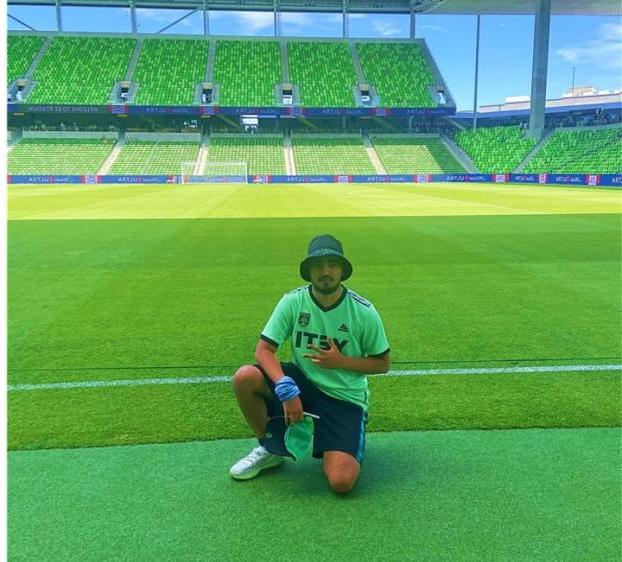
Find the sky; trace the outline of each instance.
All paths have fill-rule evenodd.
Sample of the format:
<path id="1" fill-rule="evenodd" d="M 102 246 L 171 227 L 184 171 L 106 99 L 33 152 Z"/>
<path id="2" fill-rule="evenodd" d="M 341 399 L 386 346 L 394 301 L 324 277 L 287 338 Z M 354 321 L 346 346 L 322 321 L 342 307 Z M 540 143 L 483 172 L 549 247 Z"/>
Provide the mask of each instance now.
<path id="1" fill-rule="evenodd" d="M 598 90 L 622 90 L 622 20 L 617 17 L 585 16 L 551 16 L 547 99 L 558 98 L 571 87 L 574 73 L 576 86 L 592 86 Z M 480 19 L 480 56 L 477 106 L 503 103 L 507 96 L 529 96 L 534 20 L 532 16 L 486 16 Z M 472 110 L 474 99 L 476 16 L 450 16 L 416 15 L 416 37 L 425 39 L 456 102 L 458 110 Z M 62 7 L 63 31 L 104 32 L 126 33 L 130 31 L 129 9 Z M 273 13 L 249 12 L 212 12 L 210 16 L 210 34 L 218 35 L 274 36 Z M 350 37 L 391 39 L 409 37 L 410 21 L 408 15 L 370 15 L 352 14 L 348 19 Z M 320 14 L 292 13 L 281 15 L 281 34 L 285 36 L 342 37 L 342 14 Z M 7 6 L 8 13 L 40 31 L 56 30 L 56 8 L 47 6 Z M 138 32 L 156 33 L 189 11 L 182 10 L 137 9 Z M 167 30 L 167 34 L 203 34 L 202 12 L 197 12 Z M 8 31 L 28 29 L 7 17 Z"/>

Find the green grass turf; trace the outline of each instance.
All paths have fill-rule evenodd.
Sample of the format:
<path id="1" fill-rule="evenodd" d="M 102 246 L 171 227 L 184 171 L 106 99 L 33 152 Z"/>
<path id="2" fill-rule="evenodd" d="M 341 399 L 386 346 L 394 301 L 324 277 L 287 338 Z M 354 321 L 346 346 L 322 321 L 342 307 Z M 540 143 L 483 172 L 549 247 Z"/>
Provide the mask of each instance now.
<path id="1" fill-rule="evenodd" d="M 436 216 L 489 215 L 620 213 L 622 194 L 619 190 L 493 184 L 337 184 L 259 185 L 192 184 L 188 185 L 88 185 L 51 186 L 9 185 L 9 219 L 104 219 L 267 218 Z"/>
<path id="2" fill-rule="evenodd" d="M 275 303 L 284 292 L 302 283 L 296 271 L 311 236 L 327 231 L 340 237 L 356 271 L 348 285 L 376 303 L 386 324 L 396 369 L 400 362 L 460 362 L 461 366 L 488 365 L 491 360 L 511 364 L 537 359 L 554 363 L 616 363 L 620 354 L 620 217 L 614 214 L 498 216 L 203 220 L 13 220 L 8 223 L 9 384 L 232 373 L 237 365 L 252 361 L 256 339 Z M 247 435 L 227 385 L 193 387 L 10 392 L 9 445 L 13 448 L 120 444 Z M 457 377 L 373 382 L 378 415 L 369 428 L 376 431 L 423 428 L 444 428 L 618 425 L 620 379 L 616 374 L 576 375 L 546 375 L 561 387 L 544 392 L 541 398 L 552 406 L 549 414 L 541 405 L 532 416 L 530 405 L 539 401 L 540 379 L 498 376 L 466 383 L 475 389 L 467 399 Z M 415 416 L 402 385 L 428 400 Z M 507 395 L 480 408 L 481 395 L 497 396 L 497 392 Z M 390 414 L 391 402 L 403 396 L 404 405 Z"/>
<path id="3" fill-rule="evenodd" d="M 611 427 L 621 425 L 620 408 L 621 373 L 601 372 L 498 375 L 461 375 L 370 378 L 371 397 L 369 432 L 420 430 L 586 427 Z M 32 449 L 152 443 L 248 437 L 252 434 L 239 411 L 229 383 L 212 383 L 88 389 L 64 389 L 9 392 L 9 449 Z"/>
<path id="4" fill-rule="evenodd" d="M 8 458 L 8 551 L 10 560 L 254 560 L 269 557 L 273 560 L 313 560 L 474 560 L 551 561 L 620 560 L 620 431 L 615 429 L 395 433 L 369 435 L 366 460 L 359 483 L 351 495 L 341 498 L 329 492 L 317 461 L 290 462 L 249 482 L 235 482 L 227 475 L 228 467 L 252 446 L 251 440 L 74 450 L 11 452 Z"/>
<path id="5" fill-rule="evenodd" d="M 387 325 L 396 369 L 404 361 L 457 366 L 522 364 L 519 360 L 578 363 L 607 363 L 620 354 L 620 296 L 618 291 L 620 248 L 619 194 L 595 190 L 494 186 L 307 186 L 218 186 L 120 186 L 109 188 L 11 187 L 9 194 L 9 383 L 229 374 L 241 363 L 250 361 L 259 330 L 282 292 L 300 284 L 296 269 L 310 237 L 322 231 L 338 234 L 356 267 L 351 287 L 375 301 Z M 177 440 L 247 435 L 225 384 L 218 391 L 199 386 L 10 393 L 10 447 L 21 448 Z M 528 416 L 511 402 L 487 418 L 474 409 L 460 419 L 450 408 L 461 403 L 456 378 L 447 378 L 448 414 L 437 417 L 384 416 L 382 390 L 376 390 L 377 421 L 370 427 L 379 431 L 401 427 L 514 427 L 572 425 L 617 425 L 616 405 L 603 396 L 616 396 L 617 374 L 580 376 L 576 385 L 562 375 L 546 375 L 569 385 L 565 403 L 573 416 Z M 575 406 L 584 393 L 592 397 L 591 380 L 604 381 L 593 399 L 608 405 L 602 412 Z M 353 218 L 372 214 L 411 215 L 402 217 Z M 229 413 L 214 415 L 207 424 L 204 414 L 224 408 Z M 217 396 L 196 409 L 201 395 Z M 220 216 L 263 217 L 223 221 Z M 438 379 L 425 377 L 425 390 Z M 539 383 L 534 383 L 527 395 L 534 396 Z M 126 404 L 132 395 L 140 405 Z M 273 220 L 287 215 L 300 218 Z M 587 213 L 538 215 L 534 213 Z"/>
<path id="6" fill-rule="evenodd" d="M 342 240 L 355 272 L 348 285 L 373 301 L 385 321 L 395 361 L 426 361 L 611 357 L 620 354 L 620 229 L 619 215 L 577 215 L 388 218 L 378 219 L 202 220 L 10 221 L 8 231 L 9 383 L 81 380 L 89 368 L 169 366 L 232 366 L 252 359 L 257 338 L 276 302 L 285 291 L 302 284 L 297 271 L 309 239 L 317 233 L 332 232 Z M 87 373 L 87 379 L 120 378 L 116 370 Z M 203 371 L 215 375 L 216 368 L 208 367 Z"/>

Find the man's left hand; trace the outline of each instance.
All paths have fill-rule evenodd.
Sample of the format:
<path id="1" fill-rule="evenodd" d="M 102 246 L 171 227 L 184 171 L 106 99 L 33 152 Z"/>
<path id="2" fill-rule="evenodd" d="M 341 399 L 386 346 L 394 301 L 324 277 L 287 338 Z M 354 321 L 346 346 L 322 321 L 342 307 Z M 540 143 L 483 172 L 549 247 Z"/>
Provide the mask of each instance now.
<path id="1" fill-rule="evenodd" d="M 318 353 L 320 355 L 304 354 L 303 356 L 310 359 L 315 364 L 322 368 L 331 369 L 341 368 L 344 357 L 340 352 L 338 348 L 331 338 L 328 338 L 329 349 L 324 349 L 318 346 L 310 344 L 307 347 Z"/>

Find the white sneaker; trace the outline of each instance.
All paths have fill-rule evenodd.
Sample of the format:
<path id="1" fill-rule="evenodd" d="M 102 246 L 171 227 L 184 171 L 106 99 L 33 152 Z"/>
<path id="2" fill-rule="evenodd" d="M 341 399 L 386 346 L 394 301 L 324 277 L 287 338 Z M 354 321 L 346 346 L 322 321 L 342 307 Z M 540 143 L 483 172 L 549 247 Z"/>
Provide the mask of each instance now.
<path id="1" fill-rule="evenodd" d="M 276 467 L 283 463 L 285 459 L 283 456 L 270 454 L 263 446 L 258 446 L 252 450 L 249 454 L 240 460 L 232 466 L 229 473 L 231 477 L 237 480 L 245 480 L 253 478 L 259 474 L 264 469 Z"/>

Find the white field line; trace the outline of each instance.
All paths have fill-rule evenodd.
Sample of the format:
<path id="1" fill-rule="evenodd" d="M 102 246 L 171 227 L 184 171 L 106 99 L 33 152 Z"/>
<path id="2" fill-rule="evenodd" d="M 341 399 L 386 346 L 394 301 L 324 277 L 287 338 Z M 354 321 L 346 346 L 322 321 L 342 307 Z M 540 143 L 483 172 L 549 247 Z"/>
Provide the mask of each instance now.
<path id="1" fill-rule="evenodd" d="M 417 376 L 434 375 L 474 375 L 497 374 L 523 374 L 569 372 L 622 371 L 622 364 L 615 364 L 611 365 L 566 365 L 519 367 L 438 369 L 398 370 L 379 375 L 369 375 L 373 377 Z M 41 383 L 8 385 L 8 391 L 24 391 L 62 389 L 93 388 L 128 386 L 132 387 L 154 385 L 198 384 L 207 383 L 222 383 L 231 381 L 231 376 L 195 376 L 197 377 L 136 379 L 122 380 L 80 381 L 49 383 Z"/>

